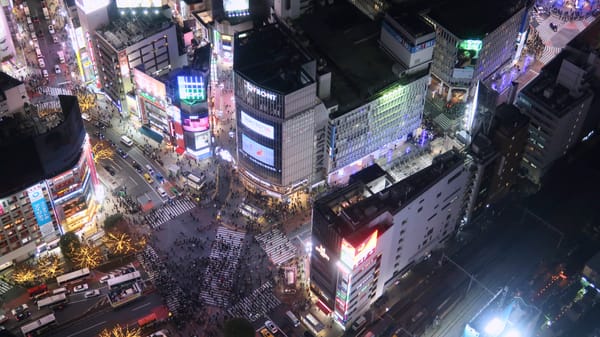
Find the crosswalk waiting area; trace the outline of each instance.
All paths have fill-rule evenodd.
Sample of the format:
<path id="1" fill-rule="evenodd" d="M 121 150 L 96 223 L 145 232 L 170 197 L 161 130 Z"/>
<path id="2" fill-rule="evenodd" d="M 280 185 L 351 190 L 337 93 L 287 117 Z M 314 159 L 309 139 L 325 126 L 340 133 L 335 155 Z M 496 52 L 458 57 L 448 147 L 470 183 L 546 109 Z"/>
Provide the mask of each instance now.
<path id="1" fill-rule="evenodd" d="M 177 199 L 164 204 L 162 206 L 152 210 L 149 214 L 145 215 L 144 219 L 151 227 L 155 229 L 164 223 L 186 212 L 192 210 L 196 206 L 194 202 L 188 199 Z"/>
<path id="2" fill-rule="evenodd" d="M 3 295 L 10 291 L 12 289 L 13 285 L 7 281 L 0 277 L 0 295 Z"/>
<path id="3" fill-rule="evenodd" d="M 204 275 L 204 282 L 205 286 L 200 294 L 201 299 L 208 305 L 223 307 L 228 307 L 233 289 L 244 239 L 246 234 L 244 232 L 240 232 L 220 226 L 217 231 L 215 239 L 212 244 L 208 265 Z"/>
<path id="4" fill-rule="evenodd" d="M 274 229 L 272 230 L 255 236 L 255 237 L 261 247 L 267 254 L 274 265 L 278 266 L 283 264 L 296 257 L 297 253 L 296 247 L 292 244 L 287 236 L 278 229 Z"/>

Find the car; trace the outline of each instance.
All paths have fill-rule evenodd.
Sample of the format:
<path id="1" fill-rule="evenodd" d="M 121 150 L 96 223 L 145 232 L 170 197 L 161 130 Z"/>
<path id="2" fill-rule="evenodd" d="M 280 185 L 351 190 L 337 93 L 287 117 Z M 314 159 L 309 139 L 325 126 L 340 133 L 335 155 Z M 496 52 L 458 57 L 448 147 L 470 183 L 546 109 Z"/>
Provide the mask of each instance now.
<path id="1" fill-rule="evenodd" d="M 148 184 L 152 184 L 154 182 L 152 178 L 148 173 L 144 173 L 143 175 L 145 180 L 146 180 Z"/>
<path id="2" fill-rule="evenodd" d="M 116 170 L 112 167 L 108 165 L 105 165 L 104 167 L 107 172 L 112 176 L 115 176 L 116 172 Z"/>
<path id="3" fill-rule="evenodd" d="M 43 69 L 42 72 L 44 78 L 48 78 L 49 76 L 48 71 L 45 69 Z"/>
<path id="4" fill-rule="evenodd" d="M 28 23 L 28 25 L 29 31 L 34 32 L 35 30 L 35 28 L 32 23 Z"/>
<path id="5" fill-rule="evenodd" d="M 8 316 L 4 315 L 3 313 L 1 316 L 0 314 L 0 324 L 1 324 L 9 320 Z"/>
<path id="6" fill-rule="evenodd" d="M 272 321 L 268 320 L 265 323 L 266 328 L 272 333 L 274 334 L 278 332 L 278 328 L 277 327 Z"/>
<path id="7" fill-rule="evenodd" d="M 76 293 L 82 292 L 88 289 L 89 287 L 87 283 L 83 283 L 83 284 L 78 285 L 73 288 L 73 292 Z"/>
<path id="8" fill-rule="evenodd" d="M 159 195 L 162 199 L 167 199 L 168 197 L 168 195 L 165 190 L 161 187 L 160 186 L 157 190 L 157 191 Z"/>
<path id="9" fill-rule="evenodd" d="M 36 42 L 38 41 L 37 36 L 34 31 L 33 33 L 32 31 L 31 36 L 32 41 Z"/>
<path id="10" fill-rule="evenodd" d="M 100 295 L 100 290 L 98 289 L 93 289 L 95 290 L 88 291 L 84 293 L 84 298 L 90 298 L 95 297 Z"/>
<path id="11" fill-rule="evenodd" d="M 50 33 L 50 34 L 54 34 L 55 32 L 53 25 L 49 25 L 48 28 L 48 29 Z"/>
<path id="12" fill-rule="evenodd" d="M 133 162 L 132 160 L 132 165 L 137 172 L 141 174 L 143 171 L 143 170 L 141 166 L 141 165 L 134 160 Z"/>
<path id="13" fill-rule="evenodd" d="M 54 69 L 56 74 L 60 74 L 61 73 L 61 69 L 59 65 L 55 65 Z"/>
<path id="14" fill-rule="evenodd" d="M 54 43 L 59 43 L 59 39 L 58 36 L 54 35 L 52 37 Z"/>
<path id="15" fill-rule="evenodd" d="M 108 274 L 100 278 L 99 280 L 101 283 L 105 283 L 109 281 L 108 280 L 115 277 L 115 275 L 111 273 L 109 274 Z"/>
<path id="16" fill-rule="evenodd" d="M 151 166 L 150 165 L 146 165 L 146 168 L 148 172 L 150 175 L 154 175 L 154 171 L 155 172 Z"/>
<path id="17" fill-rule="evenodd" d="M 45 68 L 45 63 L 44 59 L 40 57 L 39 59 L 38 57 L 38 61 L 40 68 Z"/>
<path id="18" fill-rule="evenodd" d="M 117 148 L 117 153 L 124 159 L 128 157 L 128 154 L 121 149 L 122 148 Z"/>
<path id="19" fill-rule="evenodd" d="M 270 331 L 265 328 L 263 328 L 260 330 L 260 334 L 264 337 L 274 337 L 274 336 Z"/>
<path id="20" fill-rule="evenodd" d="M 29 311 L 28 306 L 27 304 L 21 304 L 21 305 L 11 310 L 11 312 L 16 319 L 18 320 L 16 321 L 21 321 L 31 316 L 31 312 Z"/>

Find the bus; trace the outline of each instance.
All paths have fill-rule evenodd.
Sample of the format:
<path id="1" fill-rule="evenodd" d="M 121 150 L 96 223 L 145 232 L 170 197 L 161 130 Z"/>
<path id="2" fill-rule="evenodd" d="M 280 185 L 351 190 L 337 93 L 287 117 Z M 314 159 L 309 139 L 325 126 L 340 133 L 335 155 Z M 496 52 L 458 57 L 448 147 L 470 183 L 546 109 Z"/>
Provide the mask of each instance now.
<path id="1" fill-rule="evenodd" d="M 38 335 L 40 334 L 49 327 L 57 323 L 54 314 L 49 314 L 38 319 L 30 323 L 24 325 L 20 328 L 23 335 L 28 336 Z"/>
<path id="2" fill-rule="evenodd" d="M 57 277 L 56 279 L 59 286 L 64 283 L 87 278 L 90 276 L 90 272 L 89 268 L 82 268 L 84 269 L 77 270 Z"/>
<path id="3" fill-rule="evenodd" d="M 191 188 L 196 190 L 200 190 L 203 187 L 204 183 L 204 179 L 202 179 L 190 173 L 190 174 L 187 175 L 186 180 L 187 178 L 186 184 Z"/>
<path id="4" fill-rule="evenodd" d="M 63 304 L 67 302 L 67 297 L 65 293 L 55 295 L 51 296 L 41 299 L 37 302 L 38 308 L 40 310 L 44 308 L 49 306 L 53 306 L 59 304 Z"/>
<path id="5" fill-rule="evenodd" d="M 40 285 L 29 288 L 27 291 L 30 298 L 34 298 L 37 295 L 47 292 L 48 289 L 47 288 L 46 284 L 40 284 Z"/>
<path id="6" fill-rule="evenodd" d="M 112 278 L 108 279 L 107 283 L 109 289 L 113 289 L 114 288 L 137 280 L 141 278 L 141 275 L 139 271 L 135 271 L 130 273 L 125 274 Z"/>

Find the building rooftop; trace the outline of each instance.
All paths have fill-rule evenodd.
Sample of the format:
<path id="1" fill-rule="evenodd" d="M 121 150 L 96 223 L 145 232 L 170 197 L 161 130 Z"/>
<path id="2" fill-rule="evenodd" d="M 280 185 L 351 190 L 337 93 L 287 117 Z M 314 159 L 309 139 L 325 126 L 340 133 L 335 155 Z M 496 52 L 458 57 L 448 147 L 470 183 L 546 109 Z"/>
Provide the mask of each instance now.
<path id="1" fill-rule="evenodd" d="M 5 91 L 23 84 L 24 83 L 19 80 L 18 80 L 3 72 L 0 72 L 0 94 L 3 94 Z"/>
<path id="2" fill-rule="evenodd" d="M 160 13 L 156 14 L 153 13 L 149 15 L 129 16 L 120 16 L 111 19 L 110 23 L 106 26 L 96 30 L 96 34 L 100 36 L 110 44 L 115 50 L 121 50 L 159 32 L 167 29 L 174 24 L 171 20 Z"/>
<path id="3" fill-rule="evenodd" d="M 444 177 L 451 171 L 464 164 L 464 156 L 454 149 L 435 158 L 432 165 L 404 179 L 377 193 L 372 193 L 363 181 L 358 181 L 317 200 L 314 207 L 330 221 L 334 224 L 342 236 L 346 237 L 349 242 L 353 244 L 353 238 L 357 238 L 355 242 L 360 242 L 367 224 L 382 213 L 387 212 L 393 214 L 397 213 L 434 184 Z"/>
<path id="4" fill-rule="evenodd" d="M 420 15 L 409 13 L 402 11 L 395 10 L 396 7 L 391 7 L 387 14 L 397 22 L 410 34 L 416 39 L 420 37 L 424 36 L 428 34 L 435 33 L 434 27 L 424 20 Z"/>
<path id="5" fill-rule="evenodd" d="M 326 104 L 330 106 L 337 104 L 339 109 L 330 117 L 335 118 L 363 104 L 384 89 L 396 83 L 408 83 L 419 76 L 415 74 L 400 77 L 393 71 L 393 67 L 401 67 L 379 46 L 380 24 L 371 20 L 354 6 L 347 2 L 337 2 L 333 5 L 325 7 L 317 6 L 311 15 L 302 16 L 297 22 L 301 28 L 311 41 L 311 45 L 319 55 L 323 56 L 327 62 L 327 70 L 332 71 L 331 98 Z"/>
<path id="6" fill-rule="evenodd" d="M 447 1 L 432 7 L 427 16 L 458 37 L 462 39 L 482 39 L 487 34 L 493 31 L 497 28 L 521 9 L 526 6 L 527 0 L 482 1 L 480 0 L 456 0 L 454 1 Z"/>
<path id="7" fill-rule="evenodd" d="M 511 134 L 516 130 L 527 127 L 529 122 L 529 118 L 525 115 L 520 112 L 519 108 L 514 105 L 510 104 L 503 103 L 497 108 L 494 116 L 498 131 L 506 135 Z"/>
<path id="8" fill-rule="evenodd" d="M 578 97 L 571 96 L 568 88 L 556 83 L 557 73 L 551 72 L 545 67 L 540 74 L 522 90 L 520 94 L 525 96 L 559 118 L 561 118 L 592 93 L 590 89 L 587 89 Z"/>
<path id="9" fill-rule="evenodd" d="M 302 67 L 313 59 L 302 49 L 282 26 L 274 24 L 235 34 L 234 70 L 250 81 L 259 86 L 284 95 L 293 92 L 315 81 Z"/>

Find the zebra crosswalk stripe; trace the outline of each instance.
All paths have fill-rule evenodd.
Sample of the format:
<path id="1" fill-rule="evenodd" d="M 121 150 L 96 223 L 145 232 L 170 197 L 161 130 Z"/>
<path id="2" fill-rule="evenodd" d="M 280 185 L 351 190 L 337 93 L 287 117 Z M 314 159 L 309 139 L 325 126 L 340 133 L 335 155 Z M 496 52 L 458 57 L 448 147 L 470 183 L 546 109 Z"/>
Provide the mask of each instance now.
<path id="1" fill-rule="evenodd" d="M 146 216 L 146 220 L 152 228 L 156 228 L 168 221 L 192 209 L 196 206 L 192 201 L 185 199 L 177 199 L 171 204 L 166 204 L 156 209 L 150 214 Z"/>

